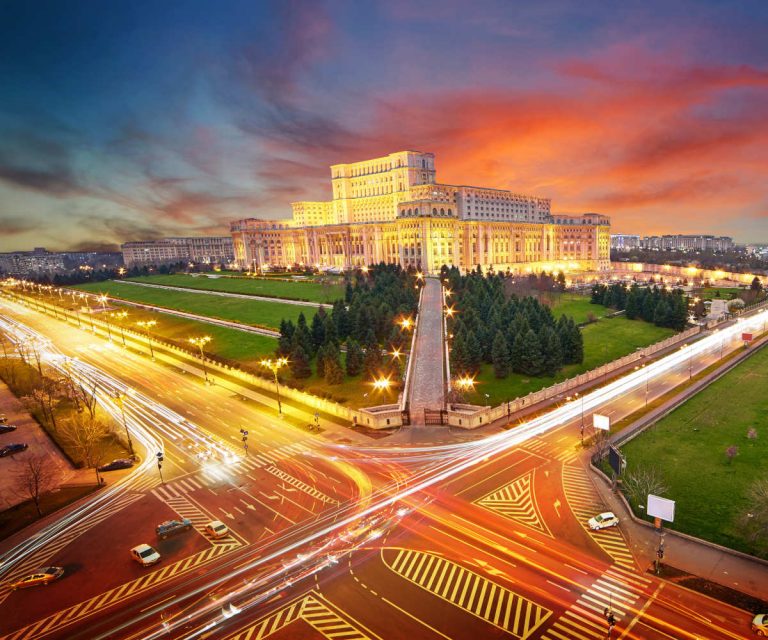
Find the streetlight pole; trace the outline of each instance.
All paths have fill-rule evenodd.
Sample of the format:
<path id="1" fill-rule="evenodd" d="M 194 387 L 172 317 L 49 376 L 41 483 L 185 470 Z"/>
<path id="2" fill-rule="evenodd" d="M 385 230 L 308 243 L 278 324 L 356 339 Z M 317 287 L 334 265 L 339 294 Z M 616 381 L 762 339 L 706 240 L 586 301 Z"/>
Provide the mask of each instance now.
<path id="1" fill-rule="evenodd" d="M 248 453 L 248 447 L 247 440 L 249 431 L 241 428 L 240 431 L 242 438 L 243 445 L 245 452 L 246 456 Z"/>
<path id="2" fill-rule="evenodd" d="M 146 335 L 147 335 L 148 343 L 151 359 L 154 360 L 154 353 L 152 345 L 152 337 L 150 332 L 150 328 L 156 325 L 156 320 L 149 320 L 147 321 L 138 321 L 137 325 L 145 329 Z"/>
<path id="3" fill-rule="evenodd" d="M 266 368 L 270 369 L 273 372 L 278 406 L 278 414 L 281 418 L 283 416 L 282 411 L 279 387 L 278 374 L 278 370 L 283 366 L 288 365 L 288 360 L 285 358 L 273 359 L 263 359 L 260 364 Z"/>
<path id="4" fill-rule="evenodd" d="M 118 404 L 120 408 L 123 424 L 126 433 L 129 449 L 131 456 L 135 455 L 131 436 L 128 427 L 126 417 L 124 410 L 124 403 L 125 395 L 120 393 L 115 393 L 115 400 Z"/>
<path id="5" fill-rule="evenodd" d="M 83 293 L 84 294 L 80 294 L 81 298 L 85 301 L 86 306 L 88 310 L 89 318 L 92 332 L 95 333 L 95 329 L 93 321 L 92 313 L 90 305 L 88 301 L 88 295 Z"/>
<path id="6" fill-rule="evenodd" d="M 189 342 L 194 345 L 199 347 L 201 360 L 204 373 L 204 379 L 206 383 L 209 383 L 205 361 L 205 357 L 203 349 L 204 345 L 211 341 L 211 336 L 200 336 L 202 337 L 190 338 Z"/>
<path id="7" fill-rule="evenodd" d="M 126 311 L 116 312 L 113 315 L 114 318 L 119 319 L 118 325 L 119 325 L 121 333 L 122 345 L 125 349 L 126 345 L 124 329 L 122 322 L 128 315 Z"/>

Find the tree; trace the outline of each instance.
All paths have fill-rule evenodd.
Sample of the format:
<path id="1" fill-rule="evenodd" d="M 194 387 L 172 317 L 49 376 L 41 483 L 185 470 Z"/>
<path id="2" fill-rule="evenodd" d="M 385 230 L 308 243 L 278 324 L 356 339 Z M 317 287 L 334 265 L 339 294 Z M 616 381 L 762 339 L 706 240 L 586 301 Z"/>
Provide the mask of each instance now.
<path id="1" fill-rule="evenodd" d="M 324 323 L 326 316 L 324 309 L 321 306 L 313 318 L 311 328 L 311 338 L 314 352 L 316 352 L 325 341 L 325 325 Z"/>
<path id="2" fill-rule="evenodd" d="M 543 353 L 543 371 L 548 376 L 553 376 L 559 371 L 563 364 L 563 352 L 557 332 L 551 326 L 544 326 L 539 335 Z"/>
<path id="3" fill-rule="evenodd" d="M 763 289 L 763 287 L 762 282 L 758 276 L 755 276 L 751 283 L 750 288 L 751 291 L 756 291 L 754 292 L 761 293 Z"/>
<path id="4" fill-rule="evenodd" d="M 338 357 L 334 358 L 331 357 L 326 360 L 325 373 L 325 381 L 330 385 L 334 385 L 341 384 L 344 380 L 344 372 L 339 361 Z"/>
<path id="5" fill-rule="evenodd" d="M 42 495 L 55 487 L 56 473 L 55 468 L 46 456 L 32 454 L 24 457 L 20 467 L 16 470 L 15 483 L 18 490 L 32 500 L 39 516 L 43 515 L 40 505 L 40 500 Z"/>
<path id="6" fill-rule="evenodd" d="M 473 373 L 477 373 L 480 369 L 482 362 L 483 351 L 477 338 L 474 332 L 469 331 L 466 336 L 466 367 L 468 372 Z"/>
<path id="7" fill-rule="evenodd" d="M 653 467 L 638 466 L 625 474 L 623 481 L 624 493 L 637 505 L 644 505 L 646 501 L 648 494 L 659 495 L 666 493 L 668 489 L 659 470 Z"/>
<path id="8" fill-rule="evenodd" d="M 543 371 L 544 364 L 542 351 L 540 342 L 535 332 L 530 329 L 522 338 L 520 353 L 520 359 L 517 365 L 520 372 L 527 375 L 535 376 L 540 375 Z"/>
<path id="9" fill-rule="evenodd" d="M 346 372 L 348 376 L 356 376 L 360 374 L 363 366 L 364 354 L 359 344 L 354 340 L 350 339 L 347 341 L 346 354 Z"/>
<path id="10" fill-rule="evenodd" d="M 759 551 L 763 551 L 768 550 L 768 478 L 763 478 L 755 481 L 751 486 L 747 493 L 747 510 L 742 519 L 742 523 L 747 533 L 747 537 L 753 542 Z"/>
<path id="11" fill-rule="evenodd" d="M 108 427 L 104 422 L 85 412 L 80 412 L 72 415 L 59 429 L 59 437 L 74 454 L 77 460 L 87 468 L 97 468 L 106 453 L 106 444 L 105 439 L 108 433 Z M 100 482 L 98 471 L 96 471 L 97 482 Z"/>
<path id="12" fill-rule="evenodd" d="M 511 366 L 509 347 L 502 331 L 497 330 L 492 347 L 492 360 L 494 368 L 494 373 L 497 378 L 506 378 L 510 372 Z"/>
<path id="13" fill-rule="evenodd" d="M 376 345 L 370 345 L 366 347 L 363 363 L 364 379 L 371 381 L 377 379 L 381 371 L 382 365 L 382 357 L 380 348 Z"/>
<path id="14" fill-rule="evenodd" d="M 292 350 L 290 360 L 290 366 L 293 377 L 296 378 L 301 379 L 310 377 L 312 373 L 310 365 L 310 359 L 306 350 L 298 343 Z"/>

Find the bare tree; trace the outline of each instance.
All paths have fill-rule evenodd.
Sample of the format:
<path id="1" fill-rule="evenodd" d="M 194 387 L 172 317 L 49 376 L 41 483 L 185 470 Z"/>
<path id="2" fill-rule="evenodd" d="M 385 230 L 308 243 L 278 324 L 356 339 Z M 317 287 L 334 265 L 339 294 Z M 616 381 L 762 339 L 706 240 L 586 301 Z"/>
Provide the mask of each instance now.
<path id="1" fill-rule="evenodd" d="M 79 460 L 88 468 L 95 468 L 99 466 L 106 452 L 105 439 L 109 431 L 106 424 L 87 413 L 74 413 L 70 419 L 60 427 L 60 437 L 67 447 L 74 452 Z M 96 474 L 97 482 L 100 482 L 100 477 L 97 469 Z"/>
<path id="2" fill-rule="evenodd" d="M 623 481 L 624 492 L 638 505 L 643 505 L 648 494 L 660 495 L 666 492 L 668 488 L 665 484 L 661 473 L 657 468 L 653 467 L 638 466 L 625 474 Z"/>
<path id="3" fill-rule="evenodd" d="M 748 510 L 743 519 L 743 523 L 747 532 L 748 537 L 759 548 L 763 550 L 768 549 L 768 477 L 755 481 L 747 492 L 747 498 L 749 502 Z"/>
<path id="4" fill-rule="evenodd" d="M 41 496 L 55 487 L 56 471 L 52 464 L 44 455 L 29 455 L 24 457 L 22 462 L 15 475 L 16 487 L 33 501 L 39 516 L 43 515 L 40 505 Z"/>
<path id="5" fill-rule="evenodd" d="M 598 463 L 607 455 L 611 443 L 610 441 L 610 437 L 607 431 L 601 430 L 597 430 L 592 440 L 592 458 L 593 462 Z"/>

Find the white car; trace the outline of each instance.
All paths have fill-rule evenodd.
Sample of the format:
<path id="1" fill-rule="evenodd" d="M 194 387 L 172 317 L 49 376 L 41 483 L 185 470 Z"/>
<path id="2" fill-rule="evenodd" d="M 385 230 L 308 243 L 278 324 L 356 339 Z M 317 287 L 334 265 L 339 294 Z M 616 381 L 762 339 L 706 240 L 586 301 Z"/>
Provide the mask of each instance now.
<path id="1" fill-rule="evenodd" d="M 768 614 L 757 614 L 753 619 L 751 626 L 753 632 L 759 636 L 763 637 L 768 635 Z"/>
<path id="2" fill-rule="evenodd" d="M 141 544 L 131 549 L 131 557 L 142 566 L 150 566 L 160 561 L 161 557 L 159 553 L 152 547 L 147 544 Z"/>
<path id="3" fill-rule="evenodd" d="M 619 518 L 612 512 L 604 512 L 589 519 L 588 524 L 591 530 L 598 530 L 611 527 L 616 527 L 619 523 Z"/>
<path id="4" fill-rule="evenodd" d="M 214 539 L 218 539 L 223 538 L 229 535 L 229 530 L 226 524 L 222 522 L 217 520 L 213 520 L 205 525 L 205 531 L 210 537 Z"/>

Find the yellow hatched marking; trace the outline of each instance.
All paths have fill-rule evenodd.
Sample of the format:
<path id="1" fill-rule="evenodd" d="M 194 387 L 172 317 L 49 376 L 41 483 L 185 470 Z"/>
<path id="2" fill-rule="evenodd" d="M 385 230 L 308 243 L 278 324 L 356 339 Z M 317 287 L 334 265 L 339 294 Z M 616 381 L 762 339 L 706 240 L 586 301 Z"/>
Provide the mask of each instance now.
<path id="1" fill-rule="evenodd" d="M 313 590 L 308 594 L 299 597 L 275 612 L 258 621 L 246 629 L 227 637 L 227 640 L 261 640 L 281 630 L 293 622 L 300 620 L 311 626 L 319 633 L 329 639 L 342 637 L 346 640 L 381 640 L 381 638 L 369 630 L 358 621 L 337 608 Z"/>
<path id="2" fill-rule="evenodd" d="M 404 570 L 404 563 L 398 563 L 402 550 L 395 548 L 381 549 L 381 556 L 384 563 L 389 569 L 432 594 L 521 639 L 527 638 L 533 633 L 552 615 L 551 611 L 504 587 L 451 561 L 427 552 L 409 550 L 408 552 L 419 559 L 413 571 L 414 561 Z M 449 565 L 451 569 L 447 583 L 443 585 L 443 578 Z M 454 587 L 449 597 L 446 596 L 452 583 Z M 439 572 L 440 578 L 435 582 L 435 576 Z M 504 615 L 502 621 L 502 610 L 505 606 Z M 516 612 L 512 619 L 512 609 Z"/>
<path id="3" fill-rule="evenodd" d="M 551 533 L 540 514 L 537 507 L 534 489 L 534 470 L 521 476 L 475 501 L 477 505 L 492 511 L 518 523 L 531 528 L 539 532 L 552 537 Z"/>

